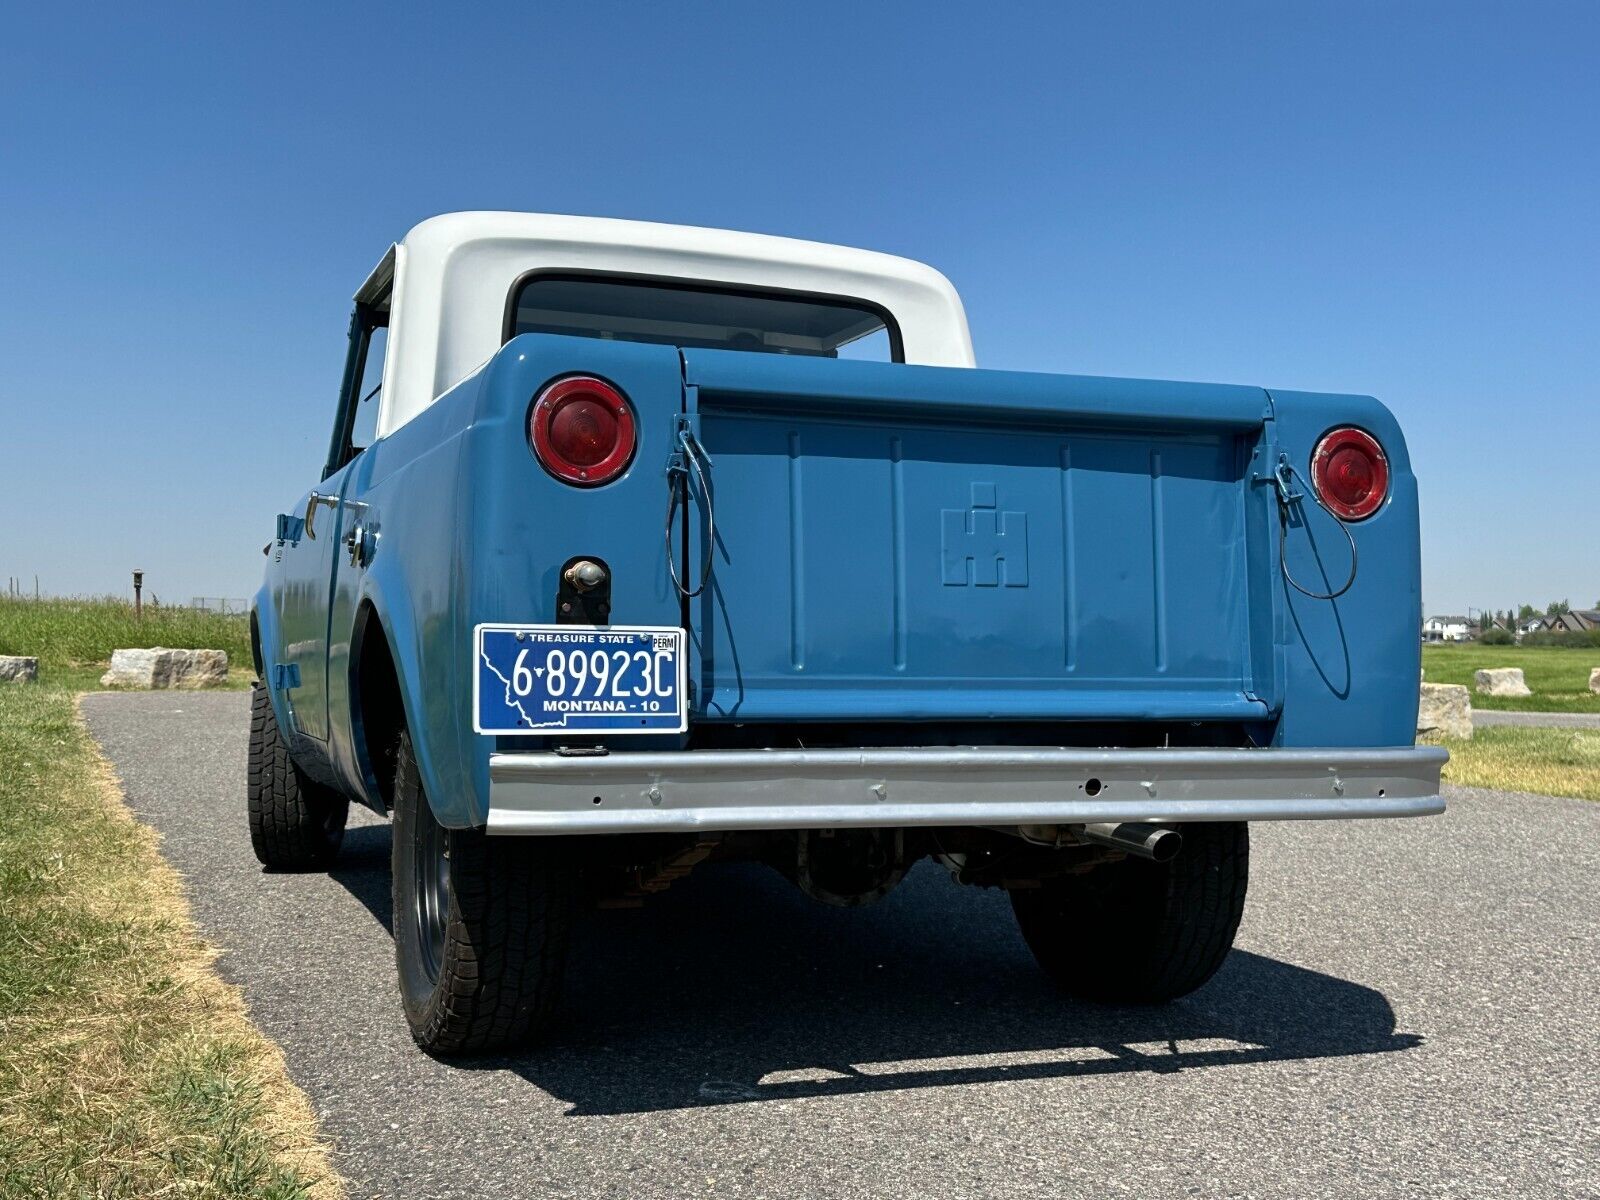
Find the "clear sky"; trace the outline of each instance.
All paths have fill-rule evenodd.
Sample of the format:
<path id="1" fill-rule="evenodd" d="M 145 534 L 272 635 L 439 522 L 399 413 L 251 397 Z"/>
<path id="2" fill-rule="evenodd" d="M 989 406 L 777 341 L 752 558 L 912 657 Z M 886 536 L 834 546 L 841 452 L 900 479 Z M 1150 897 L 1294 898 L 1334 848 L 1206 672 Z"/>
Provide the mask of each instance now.
<path id="1" fill-rule="evenodd" d="M 1432 612 L 1568 597 L 1578 607 L 1600 601 L 1600 5 L 1450 3 L 1139 5 L 524 3 L 497 5 L 9 5 L 0 52 L 0 573 L 57 593 L 123 590 L 135 565 L 162 599 L 253 593 L 275 516 L 316 479 L 331 422 L 351 294 L 390 241 L 442 210 L 501 208 L 617 216 L 748 229 L 882 249 L 932 262 L 964 293 L 981 365 L 1366 392 L 1386 400 L 1405 425 L 1423 496 L 1425 605 Z"/>

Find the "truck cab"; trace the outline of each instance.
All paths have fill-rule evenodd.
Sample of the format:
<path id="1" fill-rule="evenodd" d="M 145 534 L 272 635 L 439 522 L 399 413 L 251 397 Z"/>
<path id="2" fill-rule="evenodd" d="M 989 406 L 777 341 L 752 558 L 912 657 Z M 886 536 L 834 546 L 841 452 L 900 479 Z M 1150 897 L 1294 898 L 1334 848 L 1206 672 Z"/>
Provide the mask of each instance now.
<path id="1" fill-rule="evenodd" d="M 259 677 L 252 716 L 250 818 L 256 853 L 270 869 L 323 869 L 335 858 L 349 801 L 393 816 L 396 944 L 403 1006 L 420 1045 L 439 1053 L 480 1051 L 538 1035 L 553 1013 L 574 908 L 643 901 L 704 861 L 736 857 L 767 862 L 821 902 L 856 905 L 881 897 L 921 858 L 937 860 L 958 883 L 1005 888 L 1040 965 L 1070 993 L 1137 1002 L 1165 1001 L 1201 985 L 1224 960 L 1243 907 L 1250 821 L 1423 815 L 1439 812 L 1440 750 L 1415 746 L 1420 614 L 1416 489 L 1399 426 L 1376 399 L 1251 387 L 977 370 L 960 297 L 933 268 L 883 254 L 774 237 L 635 222 L 515 213 L 456 213 L 425 221 L 389 250 L 356 295 L 330 449 L 319 481 L 278 517 L 251 623 Z"/>

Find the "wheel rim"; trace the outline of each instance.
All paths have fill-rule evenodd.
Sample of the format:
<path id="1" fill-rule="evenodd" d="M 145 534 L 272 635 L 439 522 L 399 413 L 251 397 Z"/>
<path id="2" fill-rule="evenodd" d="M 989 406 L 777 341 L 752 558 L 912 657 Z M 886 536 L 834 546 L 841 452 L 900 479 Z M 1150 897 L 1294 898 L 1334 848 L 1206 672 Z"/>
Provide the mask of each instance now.
<path id="1" fill-rule="evenodd" d="M 444 952 L 449 905 L 449 880 L 450 872 L 447 833 L 432 817 L 431 813 L 424 811 L 420 816 L 413 860 L 414 889 L 414 915 L 423 967 L 430 982 L 436 982 L 440 974 Z"/>

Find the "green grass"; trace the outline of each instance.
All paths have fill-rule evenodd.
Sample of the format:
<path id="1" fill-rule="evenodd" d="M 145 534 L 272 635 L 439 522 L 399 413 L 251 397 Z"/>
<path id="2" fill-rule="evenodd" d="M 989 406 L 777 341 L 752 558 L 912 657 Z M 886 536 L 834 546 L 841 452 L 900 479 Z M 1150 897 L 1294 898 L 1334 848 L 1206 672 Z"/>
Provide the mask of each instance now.
<path id="1" fill-rule="evenodd" d="M 159 856 L 154 833 L 134 820 L 76 712 L 77 691 L 95 686 L 113 648 L 157 645 L 226 649 L 234 677 L 251 674 L 246 620 L 177 609 L 150 610 L 136 623 L 129 606 L 113 600 L 32 601 L 0 598 L 0 653 L 27 653 L 41 658 L 39 683 L 0 683 L 0 1199 L 170 1196 L 283 1200 L 342 1197 L 306 1098 L 289 1082 L 278 1050 L 250 1024 L 240 995 L 214 974 L 214 954 L 194 929 L 177 875 Z"/>
<path id="2" fill-rule="evenodd" d="M 116 598 L 32 598 L 0 597 L 0 654 L 38 656 L 41 681 L 84 689 L 96 688 L 114 649 L 155 647 L 221 649 L 229 655 L 229 686 L 245 686 L 253 675 L 247 615 L 204 612 L 182 607 L 145 607 L 142 618 L 136 618 L 131 604 Z"/>
<path id="3" fill-rule="evenodd" d="M 1475 708 L 1511 711 L 1582 712 L 1600 713 L 1600 695 L 1587 690 L 1590 670 L 1600 665 L 1600 647 L 1577 649 L 1554 647 L 1484 646 L 1466 645 L 1424 645 L 1421 656 L 1427 682 L 1463 684 L 1472 689 L 1474 672 L 1481 668 L 1520 667 L 1533 696 L 1527 697 L 1490 697 L 1472 691 L 1471 702 Z"/>
<path id="4" fill-rule="evenodd" d="M 1445 740 L 1452 757 L 1443 774 L 1447 781 L 1462 785 L 1572 797 L 1600 801 L 1600 730 L 1579 730 L 1513 727 L 1479 727 L 1470 741 Z"/>

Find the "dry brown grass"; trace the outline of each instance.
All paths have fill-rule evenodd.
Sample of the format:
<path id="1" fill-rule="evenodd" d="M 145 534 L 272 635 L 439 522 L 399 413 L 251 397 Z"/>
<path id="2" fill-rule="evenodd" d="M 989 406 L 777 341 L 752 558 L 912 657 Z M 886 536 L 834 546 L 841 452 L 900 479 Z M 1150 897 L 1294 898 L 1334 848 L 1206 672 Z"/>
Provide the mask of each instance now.
<path id="1" fill-rule="evenodd" d="M 131 817 L 109 766 L 97 752 L 65 690 L 27 686 L 0 691 L 0 1197 L 236 1197 L 331 1200 L 344 1196 L 306 1097 L 290 1082 L 279 1050 L 252 1026 L 240 993 L 217 976 L 214 949 L 199 936 L 177 875 L 159 856 L 156 835 Z"/>
<path id="2" fill-rule="evenodd" d="M 1455 784 L 1600 801 L 1600 730 L 1492 726 L 1477 728 L 1471 741 L 1444 740 L 1452 755 L 1444 771 L 1444 779 Z"/>

